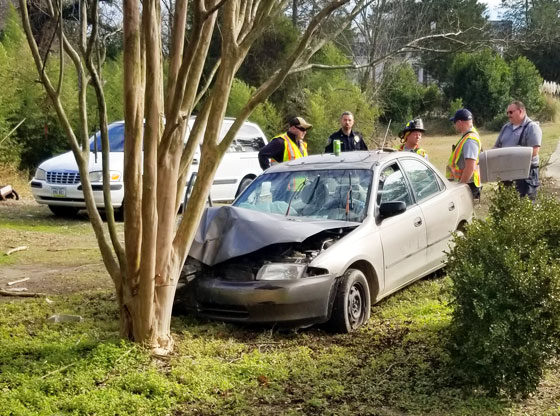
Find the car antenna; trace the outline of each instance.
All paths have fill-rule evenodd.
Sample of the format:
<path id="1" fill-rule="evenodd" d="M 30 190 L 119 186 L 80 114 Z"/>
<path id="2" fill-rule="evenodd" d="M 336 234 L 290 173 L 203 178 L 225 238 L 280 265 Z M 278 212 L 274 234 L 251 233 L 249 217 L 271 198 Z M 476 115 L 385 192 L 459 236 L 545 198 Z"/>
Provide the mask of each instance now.
<path id="1" fill-rule="evenodd" d="M 389 129 L 392 121 L 392 119 L 390 119 L 388 124 L 387 127 L 383 142 L 380 150 L 383 151 L 388 134 Z"/>

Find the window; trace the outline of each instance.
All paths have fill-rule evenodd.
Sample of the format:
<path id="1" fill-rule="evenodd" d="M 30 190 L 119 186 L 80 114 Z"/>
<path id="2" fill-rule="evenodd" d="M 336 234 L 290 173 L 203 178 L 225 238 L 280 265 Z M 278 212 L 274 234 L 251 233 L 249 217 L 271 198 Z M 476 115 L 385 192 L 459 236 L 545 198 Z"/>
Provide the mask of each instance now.
<path id="1" fill-rule="evenodd" d="M 261 133 L 258 128 L 250 124 L 244 123 L 239 130 L 236 136 L 227 150 L 228 153 L 251 152 L 259 151 L 265 144 Z M 227 120 L 223 123 L 219 138 L 220 142 L 224 138 L 233 123 Z"/>
<path id="2" fill-rule="evenodd" d="M 113 123 L 108 126 L 108 135 L 110 147 L 110 152 L 124 152 L 124 123 Z M 90 139 L 90 151 L 97 151 L 101 152 L 102 148 L 101 141 L 101 133 L 97 132 L 94 139 Z M 97 143 L 97 149 L 95 149 L 95 140 Z"/>
<path id="3" fill-rule="evenodd" d="M 440 192 L 441 190 L 440 182 L 438 175 L 429 167 L 425 164 L 419 161 L 411 159 L 400 160 L 404 170 L 411 184 L 417 202 L 424 200 Z"/>
<path id="4" fill-rule="evenodd" d="M 409 207 L 412 203 L 412 199 L 404 176 L 398 165 L 395 163 L 386 167 L 381 171 L 378 188 L 377 201 L 378 205 L 385 202 L 403 201 Z"/>

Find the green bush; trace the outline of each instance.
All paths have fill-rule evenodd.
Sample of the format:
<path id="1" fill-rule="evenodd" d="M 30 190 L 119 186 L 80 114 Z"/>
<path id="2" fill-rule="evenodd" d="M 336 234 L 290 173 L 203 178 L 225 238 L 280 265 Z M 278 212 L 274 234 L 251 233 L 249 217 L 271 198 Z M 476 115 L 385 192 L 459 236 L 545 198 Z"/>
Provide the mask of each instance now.
<path id="1" fill-rule="evenodd" d="M 280 133 L 281 125 L 281 118 L 273 104 L 267 101 L 258 105 L 248 119 L 258 124 L 263 130 L 269 139 Z M 236 117 L 240 112 L 256 89 L 248 85 L 244 82 L 235 78 L 233 84 L 228 103 L 226 114 L 232 117 Z"/>
<path id="2" fill-rule="evenodd" d="M 540 90 L 543 80 L 534 64 L 524 57 L 520 57 L 510 63 L 512 78 L 512 83 L 510 91 L 510 95 L 513 99 L 522 101 L 525 105 L 529 114 L 539 114 L 545 105 L 545 101 L 543 95 L 541 95 Z"/>
<path id="3" fill-rule="evenodd" d="M 450 72 L 450 83 L 447 93 L 451 99 L 462 98 L 463 104 L 473 113 L 476 124 L 480 125 L 491 120 L 498 114 L 504 112 L 510 100 L 510 88 L 512 84 L 511 70 L 505 60 L 495 53 L 488 50 L 477 53 L 460 53 L 454 60 Z"/>
<path id="4" fill-rule="evenodd" d="M 398 126 L 419 115 L 423 94 L 423 86 L 419 84 L 415 73 L 411 65 L 407 63 L 402 63 L 389 66 L 385 69 L 385 75 L 379 90 L 380 92 L 379 97 L 382 107 L 383 113 L 382 120 L 386 122 L 392 119 L 392 124 Z"/>
<path id="5" fill-rule="evenodd" d="M 549 359 L 558 351 L 560 330 L 560 246 L 560 201 L 549 197 L 541 198 L 534 205 L 526 198 L 519 198 L 514 189 L 501 187 L 491 199 L 489 215 L 486 221 L 476 220 L 468 227 L 466 235 L 458 238 L 449 255 L 449 275 L 453 282 L 452 297 L 453 313 L 451 325 L 450 349 L 457 375 L 464 384 L 476 388 L 482 388 L 493 394 L 524 395 L 535 390 Z"/>
<path id="6" fill-rule="evenodd" d="M 345 81 L 335 87 L 328 84 L 314 91 L 306 90 L 307 110 L 305 114 L 306 119 L 314 126 L 305 137 L 308 142 L 308 149 L 310 153 L 323 153 L 329 136 L 340 128 L 340 117 L 345 110 L 353 113 L 355 122 L 353 130 L 361 133 L 368 146 L 372 146 L 370 140 L 379 114 L 378 110 L 370 101 L 364 92 L 360 88 L 349 81 Z"/>

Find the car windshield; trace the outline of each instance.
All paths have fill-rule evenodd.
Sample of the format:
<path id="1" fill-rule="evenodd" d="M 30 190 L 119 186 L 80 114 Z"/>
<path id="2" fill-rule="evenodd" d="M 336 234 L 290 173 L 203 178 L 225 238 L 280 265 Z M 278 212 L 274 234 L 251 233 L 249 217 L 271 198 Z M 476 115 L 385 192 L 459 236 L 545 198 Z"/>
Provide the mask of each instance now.
<path id="1" fill-rule="evenodd" d="M 317 219 L 344 220 L 362 222 L 366 215 L 372 179 L 372 171 L 363 169 L 333 169 L 327 170 L 295 171 L 275 173 L 269 173 L 259 176 L 233 204 L 233 206 L 264 212 Z"/>
<path id="2" fill-rule="evenodd" d="M 124 123 L 116 123 L 108 126 L 108 132 L 110 148 L 110 152 L 124 152 Z M 97 131 L 94 142 L 93 137 L 90 141 L 90 151 L 102 151 L 101 140 L 101 133 Z M 95 149 L 95 140 L 97 143 L 97 149 Z"/>

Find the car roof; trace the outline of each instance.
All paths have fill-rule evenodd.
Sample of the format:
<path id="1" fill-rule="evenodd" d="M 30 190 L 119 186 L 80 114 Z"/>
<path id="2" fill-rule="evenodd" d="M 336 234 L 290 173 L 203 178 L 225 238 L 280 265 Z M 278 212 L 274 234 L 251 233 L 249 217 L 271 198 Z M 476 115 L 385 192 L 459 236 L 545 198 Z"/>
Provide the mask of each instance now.
<path id="1" fill-rule="evenodd" d="M 379 149 L 381 150 L 344 152 L 337 156 L 332 153 L 313 155 L 274 165 L 265 172 L 269 173 L 282 172 L 296 170 L 316 170 L 339 169 L 361 169 L 372 170 L 376 166 L 386 161 L 411 154 L 410 152 L 397 152 L 392 149 Z"/>

